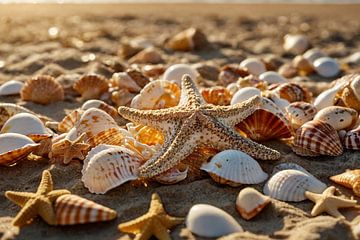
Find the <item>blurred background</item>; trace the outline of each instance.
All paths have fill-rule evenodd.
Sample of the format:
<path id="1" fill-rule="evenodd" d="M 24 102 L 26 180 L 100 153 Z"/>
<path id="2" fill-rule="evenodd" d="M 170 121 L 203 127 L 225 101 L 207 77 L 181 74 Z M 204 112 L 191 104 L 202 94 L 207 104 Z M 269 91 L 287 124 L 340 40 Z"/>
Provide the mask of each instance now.
<path id="1" fill-rule="evenodd" d="M 0 3 L 6 4 L 7 3 L 61 3 L 59 4 L 66 3 L 75 3 L 79 4 L 84 3 L 313 3 L 317 4 L 326 3 L 337 4 L 356 3 L 360 3 L 360 0 L 0 0 Z"/>

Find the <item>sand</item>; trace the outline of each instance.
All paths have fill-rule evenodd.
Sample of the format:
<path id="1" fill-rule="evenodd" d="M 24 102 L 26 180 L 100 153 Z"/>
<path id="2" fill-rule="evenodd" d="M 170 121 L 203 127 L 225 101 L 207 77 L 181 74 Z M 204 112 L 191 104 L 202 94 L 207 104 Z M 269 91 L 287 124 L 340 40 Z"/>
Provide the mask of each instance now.
<path id="1" fill-rule="evenodd" d="M 281 46 L 283 36 L 287 33 L 304 33 L 310 38 L 312 45 L 321 48 L 331 56 L 343 61 L 351 54 L 360 51 L 360 20 L 358 15 L 360 5 L 213 5 L 155 5 L 42 5 L 0 5 L 0 83 L 12 79 L 25 80 L 30 76 L 42 73 L 52 74 L 56 77 L 66 74 L 81 74 L 94 71 L 109 77 L 112 73 L 100 64 L 105 58 L 117 59 L 117 51 L 121 42 L 137 37 L 147 38 L 157 46 L 161 46 L 164 40 L 183 29 L 192 26 L 201 28 L 215 47 L 200 52 L 172 54 L 163 50 L 165 60 L 170 63 L 181 62 L 210 62 L 220 66 L 227 63 L 238 63 L 246 57 L 254 55 L 262 57 L 272 53 L 289 62 L 292 56 L 284 53 Z M 313 203 L 309 201 L 297 203 L 286 203 L 274 200 L 256 217 L 249 221 L 243 220 L 235 210 L 235 199 L 242 187 L 235 188 L 219 185 L 206 176 L 189 180 L 169 186 L 152 183 L 147 186 L 134 186 L 129 182 L 103 195 L 90 194 L 80 181 L 82 164 L 76 161 L 67 166 L 58 165 L 50 166 L 47 159 L 36 161 L 24 161 L 13 167 L 0 167 L 0 216 L 14 216 L 20 209 L 4 197 L 5 190 L 24 191 L 35 191 L 43 170 L 51 168 L 56 189 L 65 188 L 74 193 L 117 210 L 120 216 L 111 222 L 65 227 L 50 227 L 38 218 L 32 224 L 22 228 L 18 239 L 128 239 L 128 236 L 117 231 L 117 224 L 132 219 L 146 212 L 153 192 L 159 193 L 168 212 L 175 216 L 185 216 L 192 205 L 199 203 L 209 203 L 230 213 L 247 232 L 231 235 L 227 239 L 354 239 L 350 225 L 360 222 L 359 210 L 349 209 L 340 211 L 347 216 L 346 220 L 338 220 L 329 216 L 310 217 L 310 213 Z M 322 181 L 330 185 L 328 177 L 350 169 L 359 168 L 360 152 L 346 151 L 342 156 L 334 157 L 302 158 L 296 155 L 283 143 L 273 141 L 265 144 L 279 150 L 282 154 L 281 160 L 274 162 L 259 162 L 268 174 L 276 164 L 283 162 L 293 162 L 302 166 Z M 31 103 L 24 103 L 17 97 L 0 97 L 0 102 L 12 102 L 21 104 L 38 113 L 60 120 L 68 111 L 82 105 L 74 96 L 68 94 L 64 102 L 43 106 Z M 316 93 L 325 88 L 332 79 L 325 79 L 313 75 L 299 81 L 305 82 Z M 170 232 L 173 239 L 200 239 L 189 232 L 183 223 Z M 59 36 L 52 38 L 48 35 L 48 29 L 54 26 L 59 28 Z M 360 67 L 358 62 L 345 72 L 358 72 Z M 340 186 L 336 185 L 344 195 L 351 196 L 351 191 Z M 66 41 L 71 38 L 84 41 L 81 46 Z M 96 54 L 96 59 L 88 62 L 89 54 Z M 252 186 L 261 191 L 263 184 Z"/>

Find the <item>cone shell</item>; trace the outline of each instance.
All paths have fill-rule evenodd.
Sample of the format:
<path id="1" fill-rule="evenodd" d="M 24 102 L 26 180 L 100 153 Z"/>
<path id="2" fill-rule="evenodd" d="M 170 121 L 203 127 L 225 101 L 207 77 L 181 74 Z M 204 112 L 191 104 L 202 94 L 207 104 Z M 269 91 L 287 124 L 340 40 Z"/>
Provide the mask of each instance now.
<path id="1" fill-rule="evenodd" d="M 131 135 L 138 141 L 147 145 L 154 145 L 161 144 L 161 146 L 164 142 L 164 138 L 163 134 L 155 129 L 148 126 L 138 125 L 133 124 L 135 123 L 128 123 L 126 126 Z"/>
<path id="2" fill-rule="evenodd" d="M 20 92 L 24 84 L 25 83 L 15 80 L 11 80 L 6 82 L 0 86 L 0 96 L 16 95 L 21 93 Z"/>
<path id="3" fill-rule="evenodd" d="M 168 48 L 175 51 L 191 51 L 195 49 L 197 49 L 204 48 L 208 43 L 206 37 L 199 29 L 193 28 L 189 28 L 179 33 L 170 39 L 169 40 L 166 44 L 167 48 Z"/>
<path id="4" fill-rule="evenodd" d="M 56 221 L 57 225 L 72 225 L 90 223 L 96 222 L 107 221 L 115 219 L 117 215 L 116 211 L 106 207 L 84 198 L 71 194 L 66 194 L 57 198 L 55 202 L 55 207 Z"/>
<path id="5" fill-rule="evenodd" d="M 253 188 L 248 187 L 243 189 L 239 192 L 239 193 L 236 200 L 236 208 L 239 213 L 244 219 L 248 220 L 254 217 L 259 213 L 260 213 L 265 206 L 271 202 L 270 198 L 262 194 Z"/>
<path id="6" fill-rule="evenodd" d="M 343 140 L 344 147 L 347 149 L 359 150 L 360 148 L 360 125 L 359 127 L 346 133 Z"/>
<path id="7" fill-rule="evenodd" d="M 284 84 L 280 84 L 277 88 L 273 90 L 280 98 L 285 99 L 291 103 L 300 101 L 307 102 L 311 102 L 312 98 L 312 96 L 311 92 L 297 84 L 293 83 L 286 83 Z"/>
<path id="8" fill-rule="evenodd" d="M 305 102 L 294 102 L 287 106 L 285 110 L 286 110 L 286 114 L 289 121 L 293 129 L 297 129 L 302 125 L 307 122 L 313 119 L 316 114 L 317 110 L 316 109 L 312 104 Z"/>
<path id="9" fill-rule="evenodd" d="M 44 104 L 44 105 L 63 100 L 64 98 L 64 92 L 63 88 L 53 77 L 46 75 L 39 75 L 41 76 L 34 77 L 26 81 L 20 93 L 21 99 L 25 101 L 29 101 L 40 104 Z"/>
<path id="10" fill-rule="evenodd" d="M 343 148 L 340 141 L 339 136 L 337 132 L 330 124 L 317 120 L 313 120 L 306 123 L 299 128 L 296 132 L 293 145 L 293 151 L 297 154 L 303 156 L 316 156 L 320 155 L 337 156 L 343 154 Z"/>
<path id="11" fill-rule="evenodd" d="M 73 87 L 80 95 L 81 93 L 82 100 L 94 99 L 98 98 L 104 93 L 108 90 L 108 80 L 104 77 L 100 75 L 96 74 L 88 74 L 83 76 L 74 83 Z"/>
<path id="12" fill-rule="evenodd" d="M 202 165 L 201 169 L 209 173 L 212 178 L 217 182 L 221 184 L 226 184 L 235 187 L 239 186 L 242 184 L 257 184 L 262 182 L 266 180 L 268 176 L 261 168 L 259 164 L 251 157 L 245 153 L 237 150 L 226 150 L 217 154 L 213 157 L 209 163 Z"/>
<path id="13" fill-rule="evenodd" d="M 277 172 L 271 177 L 265 185 L 263 190 L 264 194 L 276 199 L 283 201 L 292 201 L 297 202 L 302 201 L 306 199 L 304 192 L 308 191 L 316 193 L 322 193 L 326 189 L 326 185 L 317 179 L 313 176 L 297 170 L 290 169 Z"/>
<path id="14" fill-rule="evenodd" d="M 348 170 L 345 172 L 341 174 L 333 176 L 330 177 L 331 180 L 338 184 L 343 186 L 347 188 L 353 189 L 354 192 L 356 196 L 360 197 L 360 169 L 356 169 L 354 170 Z"/>
<path id="15" fill-rule="evenodd" d="M 345 86 L 339 94 L 340 99 L 341 99 L 345 106 L 352 108 L 360 112 L 360 74 L 349 74 L 351 75 L 347 75 L 340 79 L 347 82 L 346 86 Z"/>
<path id="16" fill-rule="evenodd" d="M 207 103 L 210 103 L 216 105 L 230 105 L 231 95 L 228 89 L 224 87 L 218 86 L 215 87 L 209 88 L 205 88 L 200 91 L 204 99 Z"/>
<path id="17" fill-rule="evenodd" d="M 325 108 L 321 110 L 315 115 L 314 120 L 318 120 L 323 121 L 329 124 L 336 130 L 349 129 L 353 128 L 356 124 L 359 116 L 357 111 L 353 109 L 344 107 L 335 106 L 331 106 Z"/>
<path id="18" fill-rule="evenodd" d="M 168 185 L 175 184 L 186 179 L 188 172 L 189 167 L 183 164 L 180 164 L 180 165 L 170 169 L 162 174 L 158 176 L 155 177 L 155 180 L 160 183 L 163 184 Z"/>

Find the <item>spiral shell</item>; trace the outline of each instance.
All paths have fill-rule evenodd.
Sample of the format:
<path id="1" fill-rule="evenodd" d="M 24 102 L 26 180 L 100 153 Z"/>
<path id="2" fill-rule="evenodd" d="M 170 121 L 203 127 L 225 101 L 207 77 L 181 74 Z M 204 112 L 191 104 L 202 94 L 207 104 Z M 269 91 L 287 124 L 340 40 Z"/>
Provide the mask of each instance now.
<path id="1" fill-rule="evenodd" d="M 193 28 L 189 28 L 185 30 L 184 30 L 168 40 L 167 44 L 166 42 L 166 47 L 172 50 L 177 51 L 191 51 L 197 49 L 204 48 L 208 43 L 207 39 L 204 33 L 202 33 L 199 29 Z"/>
<path id="2" fill-rule="evenodd" d="M 323 121 L 329 124 L 336 130 L 349 129 L 353 128 L 356 124 L 358 120 L 358 112 L 350 108 L 334 106 L 330 106 L 325 108 L 321 110 L 315 115 L 314 120 L 318 120 Z"/>
<path id="3" fill-rule="evenodd" d="M 330 177 L 330 179 L 336 183 L 345 187 L 353 190 L 356 196 L 360 197 L 360 169 L 356 169 L 354 170 L 348 170 L 345 172 L 341 174 L 333 176 Z"/>
<path id="4" fill-rule="evenodd" d="M 64 98 L 64 92 L 63 88 L 53 77 L 46 75 L 39 75 L 41 76 L 34 77 L 26 81 L 20 92 L 21 99 L 25 101 L 31 101 L 35 103 L 44 104 L 44 105 L 63 100 Z"/>
<path id="5" fill-rule="evenodd" d="M 293 83 L 286 83 L 280 85 L 273 90 L 280 98 L 285 99 L 291 103 L 294 102 L 300 102 L 298 101 L 307 102 L 311 102 L 312 98 L 312 96 L 311 92 L 307 89 L 297 84 Z"/>
<path id="6" fill-rule="evenodd" d="M 24 85 L 24 83 L 16 80 L 11 80 L 6 82 L 0 86 L 0 96 L 16 95 L 21 93 L 20 92 L 21 90 Z"/>
<path id="7" fill-rule="evenodd" d="M 230 103 L 231 97 L 230 93 L 227 88 L 219 86 L 214 87 L 201 89 L 200 93 L 201 93 L 204 99 L 207 103 L 210 103 L 216 105 L 229 105 Z"/>
<path id="8" fill-rule="evenodd" d="M 317 110 L 316 109 L 312 104 L 305 102 L 294 102 L 285 108 L 287 117 L 293 129 L 297 129 L 302 125 L 307 122 L 313 119 L 316 114 Z"/>
<path id="9" fill-rule="evenodd" d="M 244 219 L 249 220 L 254 217 L 260 212 L 261 212 L 263 208 L 271 202 L 270 198 L 266 196 L 265 196 L 253 188 L 248 187 L 243 189 L 239 192 L 239 193 L 236 200 L 236 208 L 239 213 Z"/>
<path id="10" fill-rule="evenodd" d="M 360 126 L 355 129 L 347 132 L 344 137 L 343 142 L 345 148 L 347 149 L 360 150 Z"/>
<path id="11" fill-rule="evenodd" d="M 100 75 L 96 74 L 86 74 L 79 79 L 74 83 L 73 87 L 81 96 L 82 100 L 94 99 L 98 98 L 104 93 L 108 90 L 108 80 L 104 77 Z"/>

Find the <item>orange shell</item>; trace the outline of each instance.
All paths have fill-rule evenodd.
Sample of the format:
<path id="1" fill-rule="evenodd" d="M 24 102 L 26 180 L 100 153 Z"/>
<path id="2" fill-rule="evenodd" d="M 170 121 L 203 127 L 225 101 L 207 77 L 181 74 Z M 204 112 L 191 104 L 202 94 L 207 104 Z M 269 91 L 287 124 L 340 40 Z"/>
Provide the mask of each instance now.
<path id="1" fill-rule="evenodd" d="M 254 217 L 259 213 L 263 210 L 262 209 L 266 206 L 271 202 L 271 198 L 267 196 L 262 195 L 262 194 L 254 189 L 248 187 L 241 190 L 237 198 L 236 203 L 236 208 L 239 213 L 244 219 L 249 220 Z"/>
<path id="2" fill-rule="evenodd" d="M 353 189 L 354 193 L 358 196 L 360 197 L 360 169 L 357 169 L 353 170 L 348 170 L 345 172 L 341 174 L 330 177 L 331 180 L 338 184 L 343 186 L 347 188 Z"/>
<path id="3" fill-rule="evenodd" d="M 118 146 L 123 144 L 124 142 L 124 137 L 119 130 L 120 129 L 115 128 L 111 128 L 100 132 L 94 136 L 90 137 L 87 141 L 87 143 L 94 147 L 100 144 L 116 145 Z"/>
<path id="4" fill-rule="evenodd" d="M 40 75 L 30 79 L 26 81 L 20 93 L 21 95 L 21 99 L 25 101 L 31 101 L 35 103 L 44 104 L 44 105 L 63 100 L 64 98 L 64 92 L 63 88 L 53 77 L 46 75 Z"/>
<path id="5" fill-rule="evenodd" d="M 164 143 L 164 138 L 163 134 L 155 129 L 148 126 L 140 125 L 127 124 L 127 127 L 129 131 L 133 136 L 136 140 L 147 145 L 151 145 L 162 144 Z"/>
<path id="6" fill-rule="evenodd" d="M 162 63 L 163 61 L 162 55 L 155 49 L 151 47 L 149 48 L 147 48 L 141 51 L 129 59 L 128 62 L 131 64 L 135 63 L 140 64 L 147 64 L 145 63 L 151 64 L 155 64 Z"/>
<path id="7" fill-rule="evenodd" d="M 288 100 L 290 103 L 302 101 L 303 102 L 311 102 L 312 98 L 312 96 L 311 92 L 297 84 L 293 83 L 284 83 L 275 88 L 274 92 L 278 94 L 280 98 Z"/>
<path id="8" fill-rule="evenodd" d="M 229 91 L 229 90 L 224 87 L 218 86 L 215 87 L 202 89 L 201 91 L 200 91 L 204 99 L 207 103 L 210 103 L 216 105 L 230 105 L 231 95 Z"/>
<path id="9" fill-rule="evenodd" d="M 35 144 L 31 145 L 28 145 L 21 148 L 17 149 L 1 154 L 0 155 L 0 165 L 2 165 L 9 166 L 24 159 L 32 152 L 37 149 L 37 147 L 41 144 Z"/>
<path id="10" fill-rule="evenodd" d="M 74 83 L 73 87 L 77 92 L 81 94 L 82 98 L 82 100 L 95 99 L 99 98 L 102 94 L 108 91 L 108 80 L 104 77 L 100 75 L 96 74 L 88 74 L 83 76 Z"/>
<path id="11" fill-rule="evenodd" d="M 79 121 L 81 117 L 81 115 L 83 111 L 77 110 L 75 110 L 73 111 L 64 117 L 62 121 L 58 124 L 58 131 L 62 132 L 63 133 L 68 132 L 71 128 L 75 126 L 75 123 Z"/>

